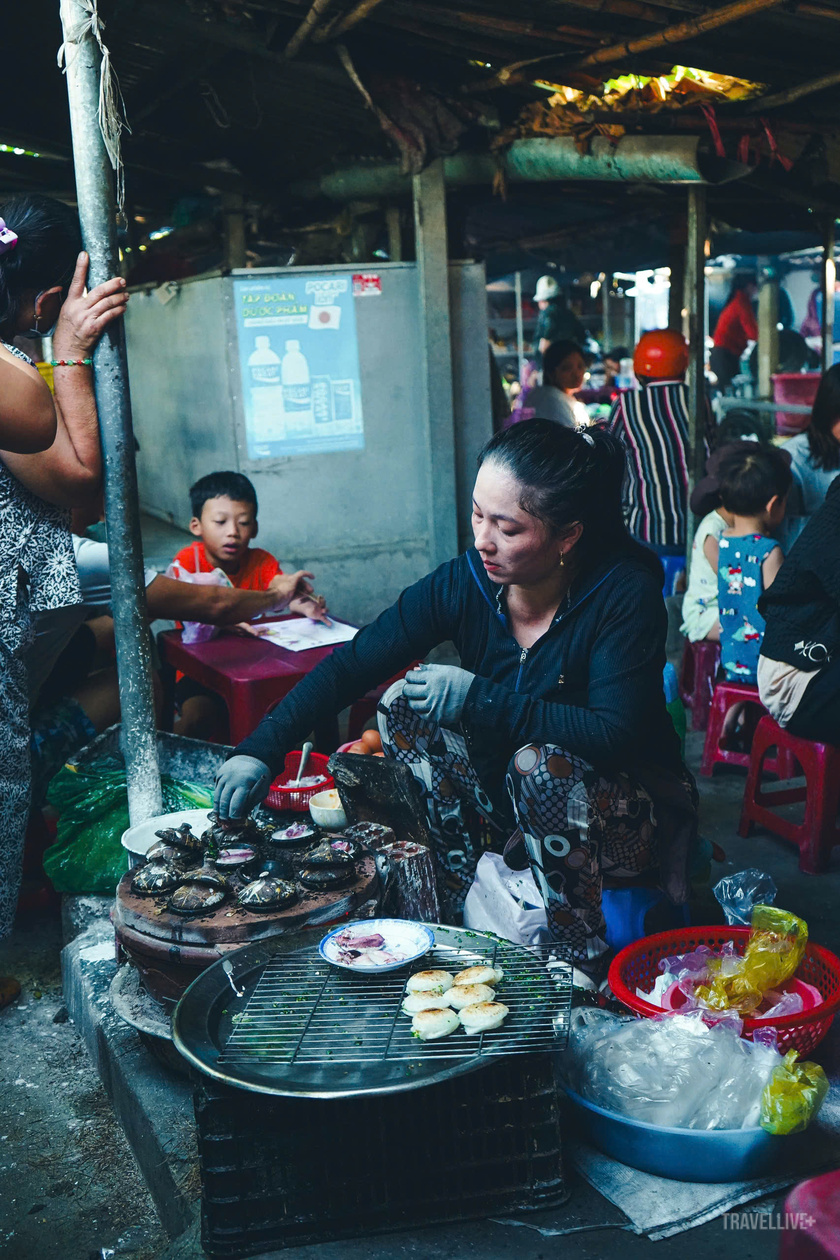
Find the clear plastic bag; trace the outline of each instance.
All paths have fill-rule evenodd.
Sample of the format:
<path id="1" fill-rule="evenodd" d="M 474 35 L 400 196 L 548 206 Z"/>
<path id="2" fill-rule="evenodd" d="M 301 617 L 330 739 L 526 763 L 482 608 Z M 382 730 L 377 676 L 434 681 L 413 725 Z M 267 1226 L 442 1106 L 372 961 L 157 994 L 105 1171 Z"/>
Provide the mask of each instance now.
<path id="1" fill-rule="evenodd" d="M 713 888 L 714 895 L 724 912 L 728 925 L 750 926 L 753 908 L 758 904 L 769 905 L 774 904 L 777 893 L 776 885 L 770 876 L 754 867 L 723 878 Z"/>
<path id="2" fill-rule="evenodd" d="M 776 1048 L 740 1039 L 741 1021 L 733 1015 L 710 1024 L 697 1012 L 647 1020 L 633 1020 L 579 1007 L 574 1013 L 569 1049 L 561 1065 L 571 1087 L 594 1104 L 634 1119 L 666 1127 L 709 1130 L 758 1127 L 764 1089 L 774 1069 L 783 1064 Z"/>
<path id="3" fill-rule="evenodd" d="M 186 569 L 176 561 L 171 562 L 164 575 L 172 579 L 200 585 L 210 585 L 231 587 L 232 583 L 224 572 L 218 567 L 207 573 L 199 571 L 199 559 L 196 551 L 196 572 Z M 205 623 L 188 621 L 183 623 L 182 639 L 185 644 L 193 644 L 209 641 L 218 634 L 218 627 Z"/>
<path id="4" fill-rule="evenodd" d="M 743 956 L 709 961 L 710 983 L 696 987 L 696 997 L 713 1010 L 735 1009 L 745 1014 L 756 1010 L 769 990 L 779 989 L 793 975 L 803 958 L 808 940 L 808 929 L 804 921 L 791 913 L 772 906 L 758 905 L 753 908 L 751 924 L 752 931 Z"/>

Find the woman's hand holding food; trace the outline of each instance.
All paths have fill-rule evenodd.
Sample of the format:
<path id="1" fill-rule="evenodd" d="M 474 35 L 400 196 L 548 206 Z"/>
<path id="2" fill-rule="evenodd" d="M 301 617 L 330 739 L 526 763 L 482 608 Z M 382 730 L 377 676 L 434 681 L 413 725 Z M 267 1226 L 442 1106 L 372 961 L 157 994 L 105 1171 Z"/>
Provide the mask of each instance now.
<path id="1" fill-rule="evenodd" d="M 406 675 L 403 693 L 413 711 L 439 725 L 450 727 L 459 724 L 467 694 L 476 675 L 457 667 L 426 664 L 409 671 Z"/>

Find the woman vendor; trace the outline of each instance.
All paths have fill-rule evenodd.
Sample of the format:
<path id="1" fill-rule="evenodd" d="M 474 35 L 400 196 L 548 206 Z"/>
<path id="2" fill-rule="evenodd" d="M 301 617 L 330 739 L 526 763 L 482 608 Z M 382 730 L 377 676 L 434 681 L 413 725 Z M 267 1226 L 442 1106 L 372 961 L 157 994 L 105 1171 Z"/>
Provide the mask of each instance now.
<path id="1" fill-rule="evenodd" d="M 379 706 L 379 725 L 386 755 L 408 765 L 422 784 L 446 914 L 456 920 L 480 854 L 474 810 L 494 832 L 513 866 L 529 862 L 545 900 L 551 936 L 572 946 L 576 962 L 597 977 L 607 948 L 601 902 L 602 877 L 633 881 L 656 876 L 674 902 L 687 898 L 686 861 L 695 828 L 696 794 L 665 706 L 662 683 L 666 626 L 661 567 L 654 554 L 629 539 L 621 512 L 624 453 L 615 438 L 598 431 L 580 433 L 540 418 L 520 423 L 493 437 L 482 452 L 473 500 L 474 547 L 405 590 L 394 605 L 310 673 L 263 721 L 219 772 L 215 804 L 222 817 L 240 817 L 261 799 L 284 758 L 321 717 L 338 711 L 439 644 L 451 639 L 460 653 L 461 667 L 422 665 L 388 690 Z"/>

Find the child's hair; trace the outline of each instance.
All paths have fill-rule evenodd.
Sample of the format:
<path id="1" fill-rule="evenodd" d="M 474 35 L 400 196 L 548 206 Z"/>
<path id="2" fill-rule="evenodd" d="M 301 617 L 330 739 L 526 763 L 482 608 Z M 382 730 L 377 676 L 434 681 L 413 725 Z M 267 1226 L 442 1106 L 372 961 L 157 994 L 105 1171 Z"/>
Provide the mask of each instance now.
<path id="1" fill-rule="evenodd" d="M 217 497 L 226 497 L 236 502 L 244 502 L 253 506 L 256 519 L 258 506 L 255 488 L 249 479 L 240 473 L 232 471 L 221 471 L 204 475 L 189 490 L 193 518 L 200 518 L 206 502 Z"/>
<path id="2" fill-rule="evenodd" d="M 791 488 L 792 476 L 790 464 L 781 451 L 772 446 L 758 443 L 744 443 L 735 445 L 721 456 L 718 471 L 721 503 L 725 509 L 740 517 L 759 514 L 775 495 L 783 500 Z"/>
<path id="3" fill-rule="evenodd" d="M 0 327 L 15 324 L 22 298 L 28 293 L 39 293 L 57 286 L 66 288 L 71 280 L 82 244 L 78 216 L 75 210 L 54 198 L 32 194 L 13 197 L 0 206 L 0 214 L 9 229 L 17 234 L 18 242 L 0 256 Z"/>

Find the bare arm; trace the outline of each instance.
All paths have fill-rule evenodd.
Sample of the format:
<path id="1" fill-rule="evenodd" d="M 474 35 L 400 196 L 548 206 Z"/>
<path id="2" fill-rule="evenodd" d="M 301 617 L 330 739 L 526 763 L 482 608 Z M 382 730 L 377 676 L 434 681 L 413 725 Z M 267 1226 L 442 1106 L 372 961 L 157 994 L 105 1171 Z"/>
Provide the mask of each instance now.
<path id="1" fill-rule="evenodd" d="M 710 535 L 704 540 L 703 549 L 704 554 L 715 573 L 718 571 L 719 559 L 719 544 L 717 539 Z"/>
<path id="2" fill-rule="evenodd" d="M 49 450 L 37 456 L 2 452 L 3 460 L 18 480 L 41 498 L 60 507 L 73 507 L 85 502 L 98 492 L 101 478 L 101 461 L 98 425 L 91 367 L 55 367 L 55 405 L 57 428 L 55 440 Z M 128 299 L 123 277 L 115 277 L 86 294 L 85 285 L 89 261 L 87 253 L 81 253 L 53 338 L 54 353 L 57 359 L 88 359 L 106 327 L 123 315 Z"/>
<path id="3" fill-rule="evenodd" d="M 764 591 L 770 587 L 782 566 L 784 559 L 784 555 L 780 547 L 776 546 L 770 553 L 762 563 L 762 576 Z"/>
<path id="4" fill-rule="evenodd" d="M 53 444 L 57 430 L 56 411 L 49 388 L 36 369 L 8 352 L 4 347 L 0 345 L 0 445 L 5 451 L 23 454 L 45 451 Z"/>
<path id="5" fill-rule="evenodd" d="M 200 585 L 158 576 L 147 586 L 147 608 L 151 619 L 159 618 L 188 621 L 198 621 L 213 625 L 232 626 L 269 612 L 286 609 L 296 593 L 301 594 L 309 585 L 307 578 L 312 575 L 300 570 L 298 573 L 278 575 L 266 591 L 252 591 L 220 586 Z"/>

